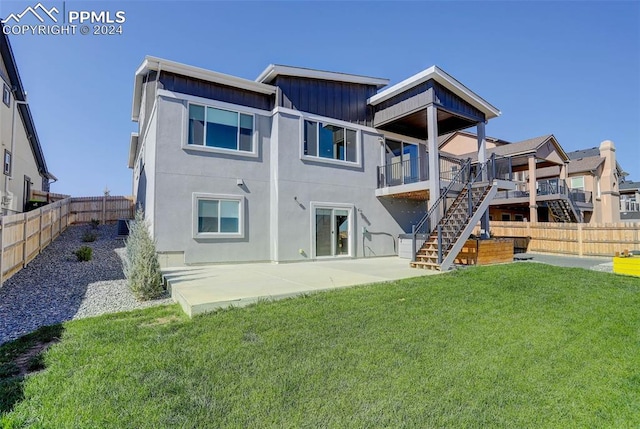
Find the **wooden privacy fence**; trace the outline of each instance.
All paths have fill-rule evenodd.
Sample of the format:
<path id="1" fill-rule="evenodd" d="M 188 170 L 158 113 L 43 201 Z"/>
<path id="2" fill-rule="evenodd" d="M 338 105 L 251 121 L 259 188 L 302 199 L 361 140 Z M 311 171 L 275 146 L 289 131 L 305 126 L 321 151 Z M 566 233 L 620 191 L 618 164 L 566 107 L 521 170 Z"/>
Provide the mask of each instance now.
<path id="1" fill-rule="evenodd" d="M 87 197 L 71 198 L 70 205 L 70 212 L 73 216 L 73 223 L 86 223 L 96 219 L 103 223 L 113 222 L 119 219 L 133 219 L 135 206 L 132 197 L 109 196 L 107 197 Z"/>
<path id="2" fill-rule="evenodd" d="M 526 250 L 535 252 L 565 254 L 584 256 L 614 256 L 615 252 L 620 252 L 624 250 L 640 249 L 640 223 L 622 223 L 606 224 L 588 223 L 513 222 L 499 221 L 491 221 L 490 228 L 492 235 L 499 237 L 521 238 L 521 246 L 526 246 Z"/>
<path id="3" fill-rule="evenodd" d="M 131 197 L 107 196 L 100 197 L 66 198 L 29 212 L 0 217 L 0 285 L 7 279 L 24 267 L 32 260 L 70 225 L 76 223 L 86 223 L 96 219 L 103 223 L 112 222 L 122 218 L 129 219 L 134 217 L 134 204 Z"/>

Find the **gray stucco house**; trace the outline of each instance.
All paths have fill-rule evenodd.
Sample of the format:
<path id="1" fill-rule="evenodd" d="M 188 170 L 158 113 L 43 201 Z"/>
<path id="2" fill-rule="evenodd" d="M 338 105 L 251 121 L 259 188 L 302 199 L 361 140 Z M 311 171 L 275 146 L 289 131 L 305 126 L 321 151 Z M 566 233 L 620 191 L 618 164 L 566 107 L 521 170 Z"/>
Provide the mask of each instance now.
<path id="1" fill-rule="evenodd" d="M 387 79 L 270 64 L 254 81 L 148 56 L 135 73 L 132 120 L 138 123 L 138 132 L 131 135 L 129 158 L 136 200 L 144 208 L 163 266 L 186 264 L 261 261 L 286 262 L 342 257 L 358 258 L 399 254 L 400 238 L 420 222 L 463 167 L 463 161 L 438 154 L 438 135 L 476 126 L 479 162 L 485 162 L 485 122 L 501 113 L 497 109 L 435 65 L 389 88 Z M 436 222 L 447 215 L 445 206 L 429 214 Z M 453 202 L 460 189 L 446 197 Z M 478 217 L 464 222 L 478 223 Z"/>

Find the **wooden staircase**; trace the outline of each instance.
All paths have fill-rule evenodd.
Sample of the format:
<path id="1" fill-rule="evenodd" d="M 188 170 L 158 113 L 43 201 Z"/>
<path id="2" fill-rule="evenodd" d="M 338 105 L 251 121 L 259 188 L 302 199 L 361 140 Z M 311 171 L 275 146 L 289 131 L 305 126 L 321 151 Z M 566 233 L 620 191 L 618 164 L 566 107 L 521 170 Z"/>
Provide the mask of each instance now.
<path id="1" fill-rule="evenodd" d="M 573 206 L 572 202 L 567 198 L 560 199 L 547 201 L 547 206 L 549 209 L 553 218 L 557 222 L 571 223 L 580 222 L 579 217 L 576 211 Z"/>
<path id="2" fill-rule="evenodd" d="M 495 185 L 485 185 L 471 188 L 471 214 L 469 208 L 469 188 L 464 188 L 457 196 L 444 215 L 420 249 L 416 253 L 415 260 L 410 263 L 410 267 L 434 270 L 448 269 L 451 263 L 445 264 L 444 261 L 453 261 L 459 250 L 457 244 L 464 243 L 468 238 L 479 218 L 487 209 L 496 192 Z M 442 244 L 439 251 L 439 236 Z M 470 222 L 473 223 L 469 229 Z M 452 255 L 453 250 L 456 254 Z"/>

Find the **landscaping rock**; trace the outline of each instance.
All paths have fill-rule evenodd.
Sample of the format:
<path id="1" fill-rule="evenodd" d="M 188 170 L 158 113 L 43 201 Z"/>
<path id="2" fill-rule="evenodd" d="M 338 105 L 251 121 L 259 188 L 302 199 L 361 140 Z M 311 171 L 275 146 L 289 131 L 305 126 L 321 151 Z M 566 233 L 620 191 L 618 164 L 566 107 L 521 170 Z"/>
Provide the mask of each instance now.
<path id="1" fill-rule="evenodd" d="M 100 225 L 96 231 L 98 235 L 97 241 L 88 243 L 82 242 L 82 236 L 91 226 L 73 225 L 65 231 L 25 268 L 6 281 L 0 289 L 0 344 L 13 340 L 40 327 L 63 322 L 69 320 L 172 303 L 168 295 L 157 300 L 142 302 L 137 301 L 128 288 L 122 269 L 121 256 L 124 252 L 124 240 L 117 237 L 117 225 Z M 89 261 L 79 262 L 73 252 L 86 244 L 93 249 L 93 258 Z"/>

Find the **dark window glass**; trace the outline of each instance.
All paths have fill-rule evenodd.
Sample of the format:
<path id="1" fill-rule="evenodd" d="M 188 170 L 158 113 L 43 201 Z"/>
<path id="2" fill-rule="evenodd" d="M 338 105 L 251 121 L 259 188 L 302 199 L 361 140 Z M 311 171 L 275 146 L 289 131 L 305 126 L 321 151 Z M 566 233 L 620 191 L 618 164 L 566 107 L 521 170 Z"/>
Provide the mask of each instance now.
<path id="1" fill-rule="evenodd" d="M 195 145 L 204 145 L 204 120 L 205 110 L 203 106 L 193 105 L 189 105 L 189 129 L 188 144 Z"/>

